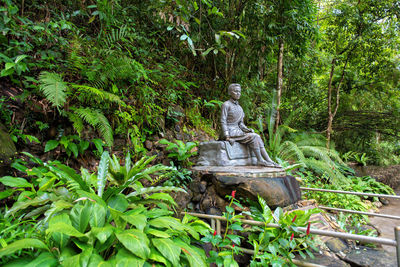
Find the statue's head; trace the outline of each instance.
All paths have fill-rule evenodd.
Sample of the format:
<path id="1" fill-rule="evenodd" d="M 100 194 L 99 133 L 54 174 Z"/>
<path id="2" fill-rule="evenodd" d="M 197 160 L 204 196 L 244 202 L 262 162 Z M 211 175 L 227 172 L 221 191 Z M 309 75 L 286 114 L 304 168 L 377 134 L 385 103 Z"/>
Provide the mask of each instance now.
<path id="1" fill-rule="evenodd" d="M 239 100 L 239 99 L 241 95 L 241 88 L 240 84 L 236 83 L 233 83 L 229 85 L 228 90 L 229 95 L 235 100 Z"/>

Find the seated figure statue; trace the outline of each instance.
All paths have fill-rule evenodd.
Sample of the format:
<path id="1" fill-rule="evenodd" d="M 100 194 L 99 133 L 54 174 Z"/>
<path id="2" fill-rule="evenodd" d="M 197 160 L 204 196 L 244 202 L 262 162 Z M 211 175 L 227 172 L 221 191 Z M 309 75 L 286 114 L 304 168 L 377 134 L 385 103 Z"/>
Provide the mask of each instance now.
<path id="1" fill-rule="evenodd" d="M 240 84 L 229 84 L 228 91 L 231 98 L 227 101 L 222 104 L 221 123 L 223 138 L 233 144 L 235 141 L 246 145 L 253 151 L 257 159 L 257 165 L 268 167 L 280 167 L 279 165 L 271 160 L 268 154 L 265 149 L 264 144 L 261 138 L 258 134 L 254 133 L 254 130 L 246 127 L 243 121 L 244 117 L 244 113 L 242 108 L 239 104 L 238 101 L 241 95 L 241 88 Z"/>

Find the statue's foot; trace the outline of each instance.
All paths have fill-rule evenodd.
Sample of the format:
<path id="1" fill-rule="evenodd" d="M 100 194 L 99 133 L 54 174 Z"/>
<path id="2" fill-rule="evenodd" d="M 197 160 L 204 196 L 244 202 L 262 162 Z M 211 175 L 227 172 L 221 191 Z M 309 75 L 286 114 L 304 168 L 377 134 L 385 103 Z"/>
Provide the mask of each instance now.
<path id="1" fill-rule="evenodd" d="M 271 167 L 275 167 L 273 164 L 273 162 L 269 162 L 264 160 L 260 161 L 258 161 L 257 164 L 258 166 Z"/>
<path id="2" fill-rule="evenodd" d="M 282 166 L 274 162 L 270 162 L 273 164 L 273 167 L 278 168 L 282 168 Z"/>
<path id="3" fill-rule="evenodd" d="M 272 161 L 268 161 L 262 160 L 263 161 L 259 161 L 258 160 L 257 165 L 266 167 L 281 168 L 283 168 L 280 165 Z"/>

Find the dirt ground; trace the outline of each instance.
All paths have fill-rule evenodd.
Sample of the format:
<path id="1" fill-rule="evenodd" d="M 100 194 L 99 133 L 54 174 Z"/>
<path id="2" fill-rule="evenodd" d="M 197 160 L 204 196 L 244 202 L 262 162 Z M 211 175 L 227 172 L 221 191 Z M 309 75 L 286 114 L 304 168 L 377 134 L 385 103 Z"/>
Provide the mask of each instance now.
<path id="1" fill-rule="evenodd" d="M 370 221 L 375 227 L 379 229 L 381 233 L 381 237 L 386 238 L 395 239 L 394 234 L 394 227 L 400 226 L 400 220 L 391 219 L 378 217 L 370 217 Z M 389 205 L 385 205 L 381 207 L 379 213 L 383 214 L 387 214 L 391 215 L 400 216 L 400 199 L 390 199 Z M 396 255 L 396 248 L 392 246 L 383 246 L 383 248 L 395 257 Z M 400 195 L 400 186 L 395 191 L 397 195 Z"/>

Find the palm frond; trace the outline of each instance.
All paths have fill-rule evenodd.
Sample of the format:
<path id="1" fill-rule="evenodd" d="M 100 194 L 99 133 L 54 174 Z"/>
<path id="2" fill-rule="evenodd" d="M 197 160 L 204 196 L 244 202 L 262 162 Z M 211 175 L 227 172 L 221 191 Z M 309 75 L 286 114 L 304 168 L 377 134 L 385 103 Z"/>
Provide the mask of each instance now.
<path id="1" fill-rule="evenodd" d="M 59 109 L 61 107 L 65 104 L 68 87 L 66 82 L 64 82 L 61 75 L 57 73 L 52 72 L 52 73 L 44 71 L 40 73 L 39 78 L 39 88 L 44 94 L 47 100 L 52 103 L 52 105 Z"/>

